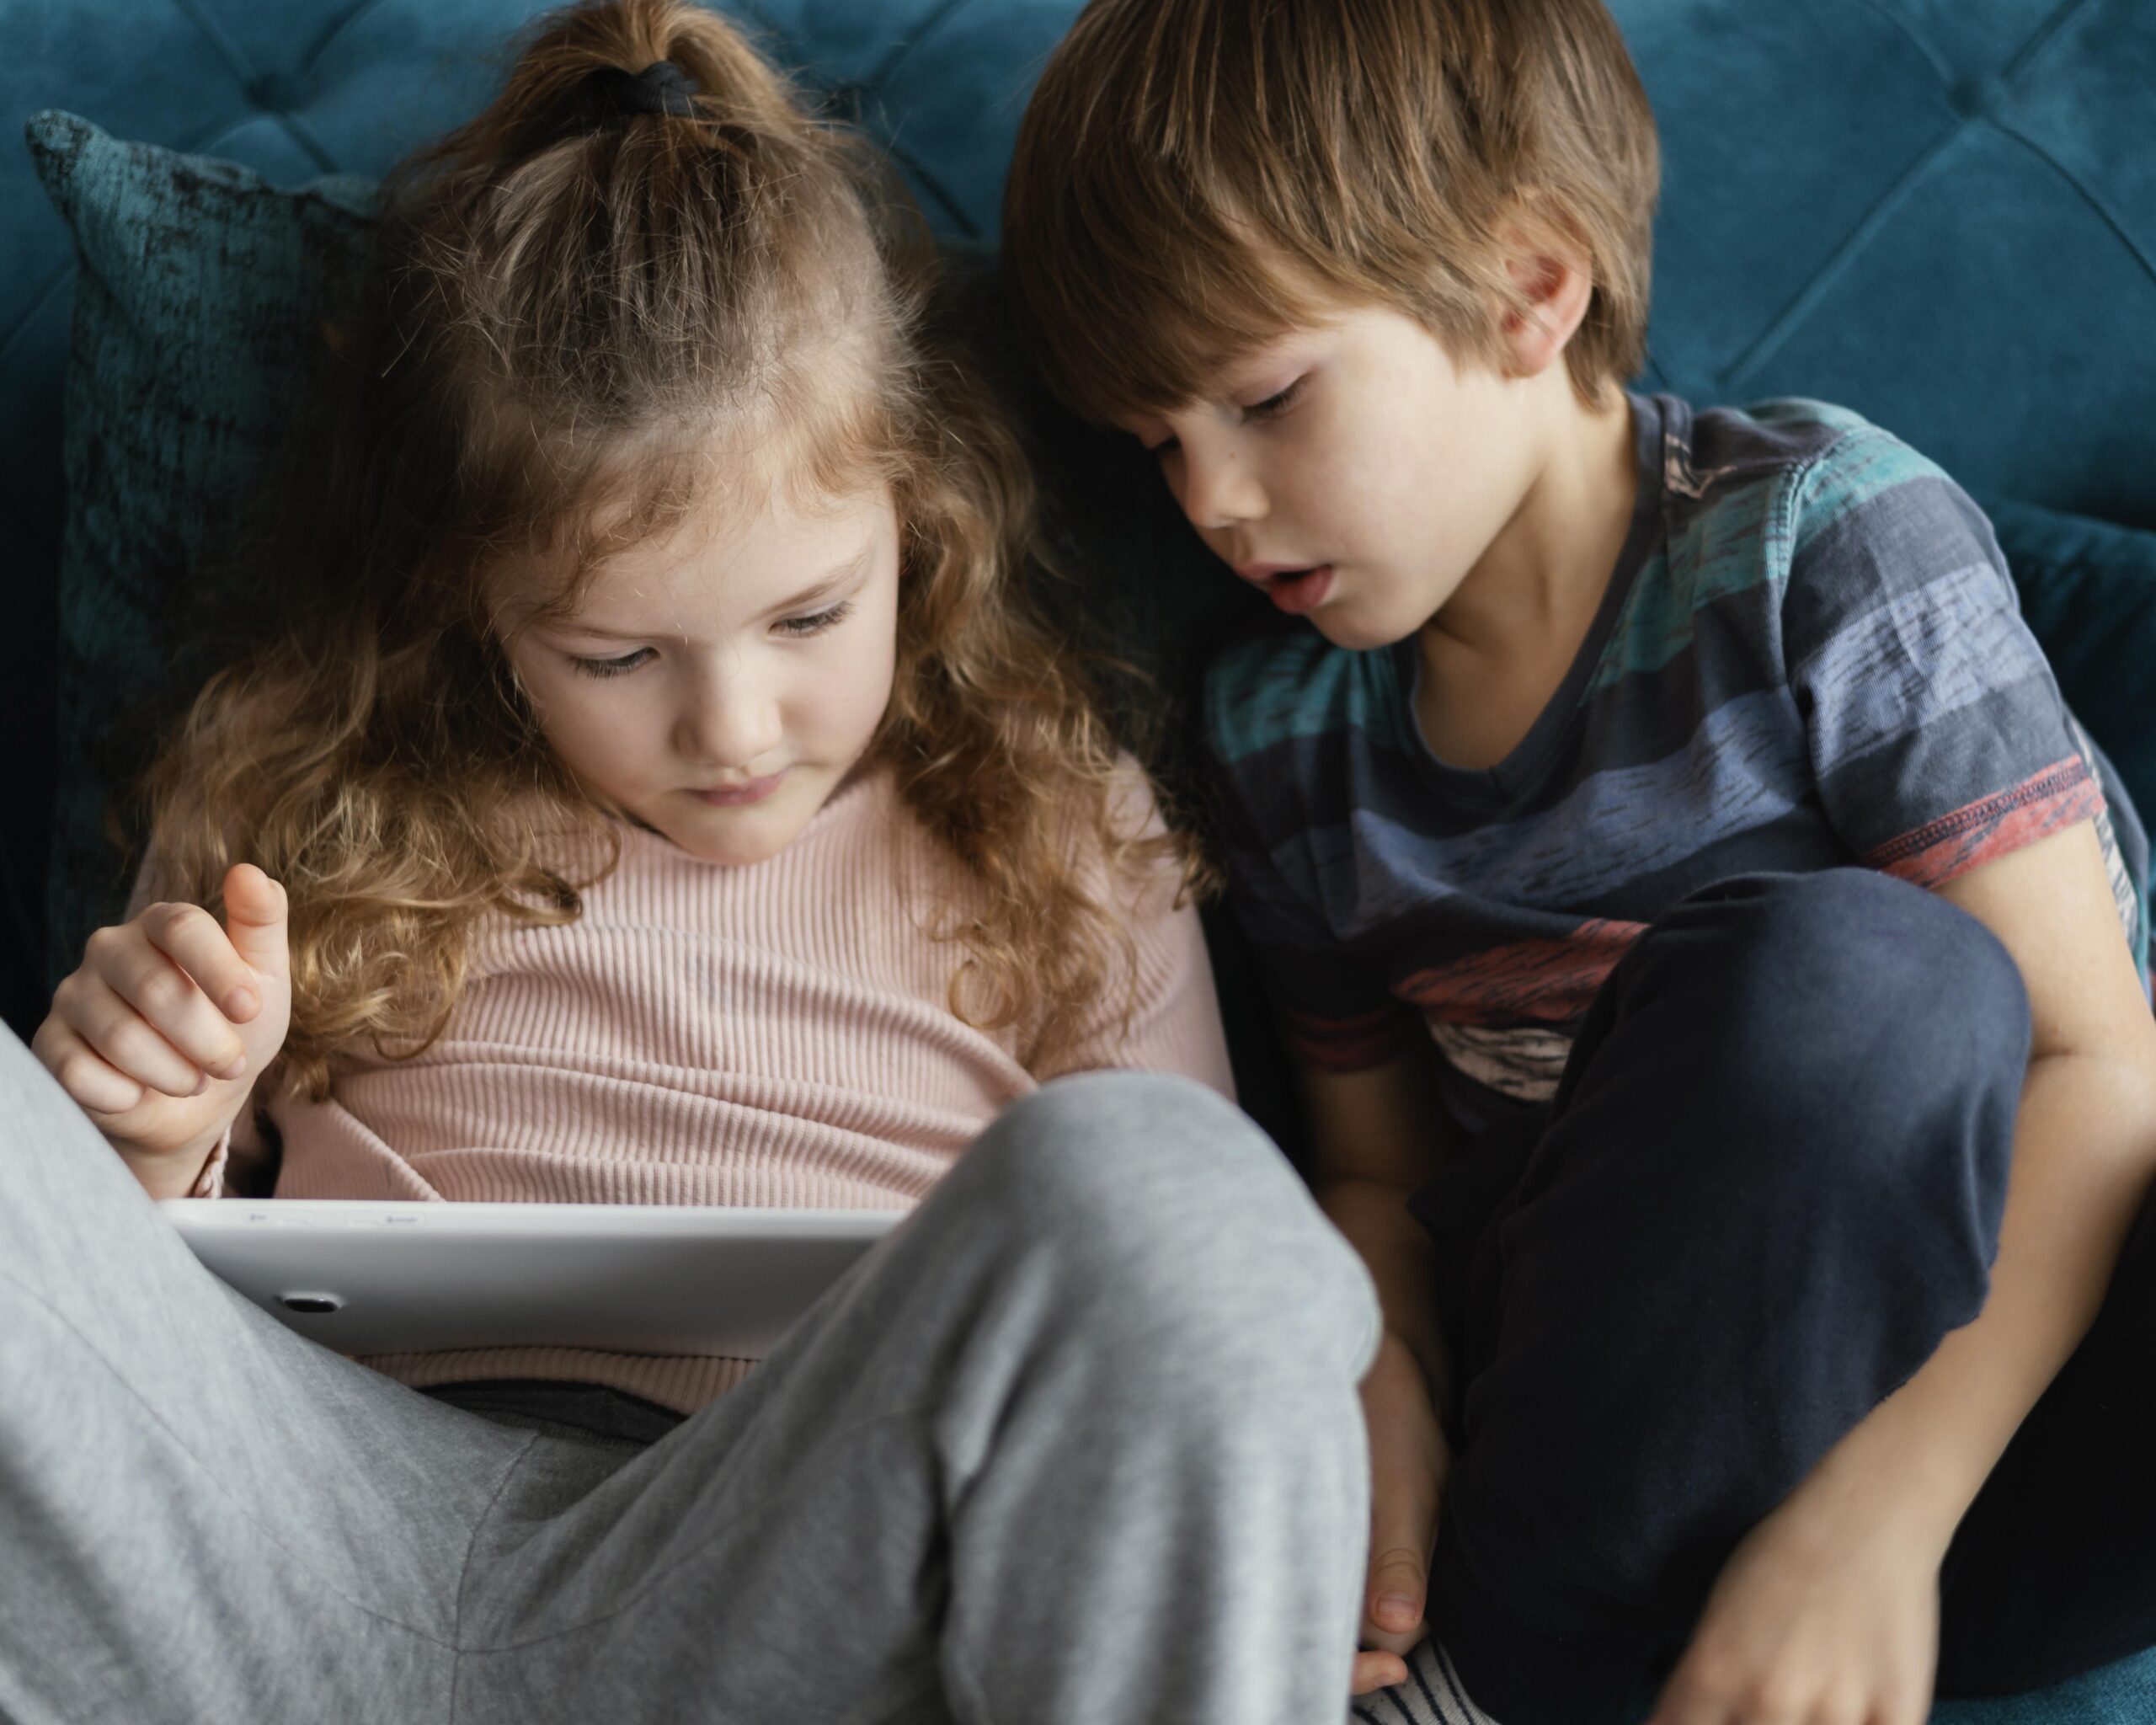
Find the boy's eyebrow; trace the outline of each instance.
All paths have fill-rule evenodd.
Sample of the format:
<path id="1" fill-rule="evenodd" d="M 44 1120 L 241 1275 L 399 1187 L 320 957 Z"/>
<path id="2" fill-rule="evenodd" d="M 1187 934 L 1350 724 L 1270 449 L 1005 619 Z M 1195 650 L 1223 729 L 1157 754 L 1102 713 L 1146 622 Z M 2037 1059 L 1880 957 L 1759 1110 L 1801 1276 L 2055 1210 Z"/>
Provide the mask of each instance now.
<path id="1" fill-rule="evenodd" d="M 754 621 L 760 622 L 790 614 L 798 614 L 828 598 L 862 573 L 874 547 L 872 544 L 846 560 L 829 569 L 809 585 L 787 599 L 768 608 Z M 560 626 L 577 633 L 600 638 L 628 641 L 648 640 L 670 633 L 663 630 L 614 630 L 581 621 L 573 617 L 563 618 Z"/>

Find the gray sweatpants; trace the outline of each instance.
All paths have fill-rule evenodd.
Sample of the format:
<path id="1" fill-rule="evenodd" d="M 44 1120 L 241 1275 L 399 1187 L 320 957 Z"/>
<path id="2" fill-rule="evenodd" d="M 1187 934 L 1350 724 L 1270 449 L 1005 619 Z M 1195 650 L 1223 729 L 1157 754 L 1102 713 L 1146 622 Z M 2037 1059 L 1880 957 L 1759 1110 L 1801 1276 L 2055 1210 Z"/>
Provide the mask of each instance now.
<path id="1" fill-rule="evenodd" d="M 1366 1274 L 1267 1141 L 1227 1103 L 1180 1079 L 1111 1073 L 1060 1080 L 1006 1113 L 913 1215 L 836 1287 L 756 1375 L 648 1447 L 502 1423 L 435 1401 L 292 1334 L 202 1269 L 94 1130 L 16 1040 L 0 1033 L 0 1713 L 16 1725 L 273 1722 L 795 1725 L 811 1721 L 1337 1722 L 1342 1717 L 1363 1583 L 1368 1467 L 1355 1386 L 1374 1344 L 1377 1312 Z"/>

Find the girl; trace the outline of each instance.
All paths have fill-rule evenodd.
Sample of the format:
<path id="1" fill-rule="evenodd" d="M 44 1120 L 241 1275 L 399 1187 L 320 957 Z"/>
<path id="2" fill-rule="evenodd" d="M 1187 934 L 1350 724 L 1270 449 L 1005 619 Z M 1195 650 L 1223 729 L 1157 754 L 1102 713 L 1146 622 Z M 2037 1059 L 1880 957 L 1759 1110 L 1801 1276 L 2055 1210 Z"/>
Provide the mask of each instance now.
<path id="1" fill-rule="evenodd" d="M 1279 1158 L 1235 1110 L 1184 856 L 1011 581 L 1027 500 L 1011 445 L 923 336 L 925 275 L 851 140 L 815 122 L 725 24 L 674 0 L 619 0 L 547 20 L 491 109 L 394 175 L 384 195 L 382 290 L 351 371 L 360 382 L 281 578 L 301 590 L 290 627 L 209 684 L 152 774 L 148 879 L 164 897 L 95 936 L 34 1043 L 56 1088 L 8 1049 L 1 1437 L 11 1708 L 40 1717 L 552 1720 L 1337 1718 L 1353 1647 L 1367 1468 L 1355 1387 L 1376 1335 L 1368 1280 Z M 352 1362 L 298 1338 L 211 1279 L 142 1198 L 269 1188 L 283 1196 L 921 1206 L 762 1365 L 519 1348 Z"/>

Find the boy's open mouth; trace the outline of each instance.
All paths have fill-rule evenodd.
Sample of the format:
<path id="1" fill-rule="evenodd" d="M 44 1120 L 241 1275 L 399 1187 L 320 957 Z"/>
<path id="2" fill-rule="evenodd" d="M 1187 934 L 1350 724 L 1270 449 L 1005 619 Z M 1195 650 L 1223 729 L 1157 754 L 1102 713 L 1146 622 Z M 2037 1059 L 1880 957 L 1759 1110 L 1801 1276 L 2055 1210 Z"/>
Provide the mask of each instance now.
<path id="1" fill-rule="evenodd" d="M 1294 615 L 1304 614 L 1321 604 L 1330 593 L 1335 574 L 1330 563 L 1306 569 L 1281 571 L 1268 577 L 1265 583 L 1268 596 L 1281 611 Z"/>

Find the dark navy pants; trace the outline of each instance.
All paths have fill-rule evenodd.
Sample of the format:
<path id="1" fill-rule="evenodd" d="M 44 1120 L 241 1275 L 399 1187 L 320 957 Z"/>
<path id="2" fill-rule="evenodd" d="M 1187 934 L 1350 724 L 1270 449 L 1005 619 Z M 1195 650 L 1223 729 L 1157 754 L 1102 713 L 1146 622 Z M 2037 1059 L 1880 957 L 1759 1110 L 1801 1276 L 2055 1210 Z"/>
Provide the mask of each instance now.
<path id="1" fill-rule="evenodd" d="M 1431 1620 L 1476 1700 L 1508 1725 L 1585 1725 L 1626 1715 L 1677 1658 L 1729 1552 L 1833 1445 L 1983 1306 L 1999 1226 L 2031 1032 L 2024 986 L 2006 949 L 1975 919 L 1928 892 L 1867 870 L 1734 879 L 1684 900 L 1636 942 L 1593 1001 L 1553 1103 L 1470 1142 L 1414 1206 L 1440 1243 L 1439 1304 L 1465 1390 L 1452 1418 L 1455 1457 L 1432 1579 Z M 1943 1570 L 1942 1694 L 2033 1688 L 2156 1642 L 2156 1206 L 2143 1208 L 2099 1324 L 2030 1417 L 1964 1522 Z"/>

